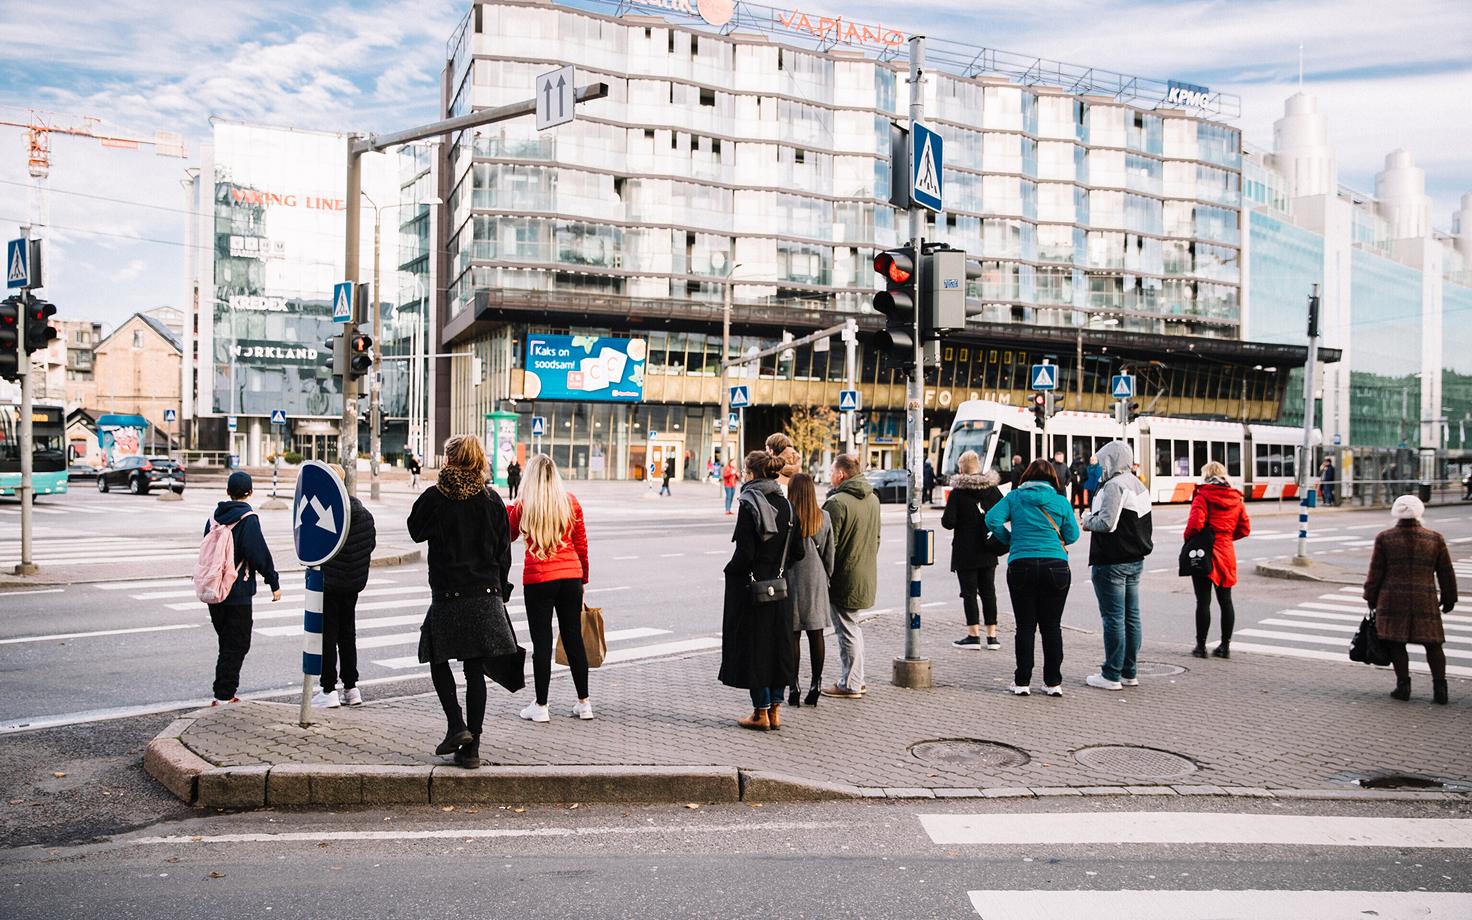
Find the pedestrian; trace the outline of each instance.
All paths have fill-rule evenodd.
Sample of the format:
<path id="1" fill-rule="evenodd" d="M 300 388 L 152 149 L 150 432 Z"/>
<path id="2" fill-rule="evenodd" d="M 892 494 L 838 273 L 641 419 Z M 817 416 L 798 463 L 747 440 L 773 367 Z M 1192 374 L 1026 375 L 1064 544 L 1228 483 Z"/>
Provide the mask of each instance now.
<path id="1" fill-rule="evenodd" d="M 1058 494 L 1068 496 L 1068 486 L 1071 478 L 1064 451 L 1056 451 L 1052 462 Z"/>
<path id="2" fill-rule="evenodd" d="M 796 680 L 797 670 L 792 632 L 793 602 L 790 592 L 780 599 L 766 599 L 757 593 L 756 584 L 789 577 L 787 569 L 803 559 L 803 541 L 793 533 L 796 528 L 792 507 L 779 491 L 776 480 L 784 461 L 764 450 L 757 450 L 745 457 L 746 482 L 741 491 L 737 519 L 732 539 L 736 549 L 725 567 L 722 644 L 719 680 L 725 685 L 749 690 L 753 708 L 750 716 L 736 720 L 741 727 L 761 731 L 781 729 L 780 710 L 784 690 Z"/>
<path id="3" fill-rule="evenodd" d="M 1230 484 L 1225 466 L 1212 460 L 1202 467 L 1203 482 L 1194 495 L 1184 533 L 1186 541 L 1208 528 L 1213 534 L 1212 566 L 1209 575 L 1192 575 L 1195 598 L 1196 644 L 1191 654 L 1199 659 L 1208 657 L 1205 646 L 1210 623 L 1210 599 L 1214 589 L 1221 612 L 1221 642 L 1210 654 L 1215 657 L 1230 658 L 1230 641 L 1236 617 L 1230 590 L 1238 580 L 1234 541 L 1249 537 L 1251 527 L 1241 493 Z"/>
<path id="4" fill-rule="evenodd" d="M 1071 488 L 1070 495 L 1073 507 L 1080 517 L 1089 510 L 1089 506 L 1085 487 L 1088 476 L 1088 465 L 1082 454 L 1077 454 L 1069 468 L 1069 484 Z"/>
<path id="5" fill-rule="evenodd" d="M 671 479 L 675 476 L 675 458 L 672 456 L 666 459 L 663 470 L 661 486 L 659 494 L 672 496 L 672 492 L 670 488 Z"/>
<path id="6" fill-rule="evenodd" d="M 355 617 L 359 594 L 366 588 L 373 554 L 376 547 L 376 531 L 374 517 L 356 496 L 349 496 L 348 537 L 335 556 L 322 566 L 323 588 L 322 670 L 319 690 L 313 695 L 311 706 L 336 708 L 343 704 L 356 707 L 363 702 L 358 680 Z M 332 468 L 340 479 L 345 478 L 343 467 L 333 464 Z M 339 661 L 343 689 L 341 697 L 336 688 L 339 675 Z"/>
<path id="7" fill-rule="evenodd" d="M 873 606 L 877 591 L 878 556 L 881 528 L 881 511 L 879 499 L 861 471 L 858 461 L 850 455 L 842 454 L 834 458 L 830 474 L 831 487 L 824 505 L 830 517 L 834 538 L 835 560 L 829 588 L 830 616 L 839 644 L 840 674 L 836 683 L 821 690 L 822 695 L 843 699 L 859 699 L 866 692 L 863 633 L 858 623 L 858 613 Z"/>
<path id="8" fill-rule="evenodd" d="M 429 664 L 432 682 L 447 720 L 447 735 L 434 751 L 437 755 L 454 754 L 454 762 L 465 769 L 477 769 L 489 678 L 513 692 L 524 686 L 524 652 L 517 644 L 505 603 L 512 589 L 508 576 L 511 563 L 509 525 L 505 505 L 495 492 L 486 488 L 487 457 L 479 440 L 473 436 L 455 436 L 446 442 L 437 484 L 419 495 L 406 522 L 411 539 L 428 543 L 428 578 L 433 597 L 421 629 L 417 660 Z M 462 661 L 466 685 L 463 717 L 449 660 Z"/>
<path id="9" fill-rule="evenodd" d="M 1039 458 L 1027 467 L 1021 485 L 988 511 L 984 521 L 993 535 L 1009 548 L 1007 582 L 1016 624 L 1015 644 L 1016 668 L 1009 692 L 1023 697 L 1031 694 L 1035 636 L 1041 634 L 1044 664 L 1044 694 L 1051 696 L 1062 696 L 1063 641 L 1060 623 L 1071 583 L 1067 545 L 1079 540 L 1080 530 L 1067 499 L 1060 493 L 1056 467 L 1062 464 Z"/>
<path id="10" fill-rule="evenodd" d="M 725 514 L 728 516 L 733 514 L 732 505 L 736 495 L 736 491 L 741 481 L 741 475 L 733 459 L 728 459 L 723 468 L 721 476 L 721 480 L 724 492 L 724 498 Z"/>
<path id="11" fill-rule="evenodd" d="M 948 480 L 951 487 L 942 517 L 942 526 L 953 532 L 951 570 L 957 574 L 968 635 L 951 643 L 958 648 L 972 650 L 981 648 L 980 626 L 984 621 L 986 628 L 985 647 L 989 650 L 1000 650 L 1000 642 L 997 636 L 998 616 L 995 580 L 998 557 L 988 547 L 985 514 L 1004 497 L 998 487 L 999 477 L 993 472 L 982 473 L 979 454 L 968 449 L 957 460 L 957 472 Z"/>
<path id="12" fill-rule="evenodd" d="M 1113 441 L 1100 449 L 1090 466 L 1099 468 L 1101 482 L 1081 526 L 1091 533 L 1089 560 L 1092 584 L 1099 604 L 1105 655 L 1099 673 L 1086 677 L 1088 686 L 1108 690 L 1118 690 L 1125 686 L 1137 686 L 1137 656 L 1142 637 L 1139 592 L 1144 560 L 1153 550 L 1153 521 L 1148 488 L 1129 470 L 1133 463 L 1133 452 L 1125 441 Z"/>
<path id="13" fill-rule="evenodd" d="M 422 466 L 413 450 L 407 450 L 405 458 L 405 465 L 407 470 L 411 476 L 411 489 L 417 491 L 419 484 L 419 478 L 422 471 Z"/>
<path id="14" fill-rule="evenodd" d="M 233 547 L 233 563 L 236 575 L 228 594 L 222 602 L 208 605 L 212 625 L 217 635 L 218 648 L 211 706 L 237 702 L 241 668 L 250 648 L 253 625 L 253 601 L 258 573 L 270 589 L 273 603 L 281 600 L 280 580 L 256 514 L 247 501 L 253 493 L 253 480 L 245 471 L 235 471 L 227 479 L 227 500 L 220 502 L 204 529 L 205 536 L 218 527 L 230 527 Z"/>
<path id="15" fill-rule="evenodd" d="M 805 473 L 796 473 L 789 487 L 789 500 L 792 505 L 798 532 L 793 537 L 803 542 L 803 553 L 800 559 L 789 565 L 789 595 L 793 603 L 794 676 L 788 701 L 791 706 L 816 705 L 820 695 L 826 653 L 824 632 L 829 622 L 829 587 L 834 568 L 835 554 L 831 517 L 818 504 L 816 486 L 811 476 Z M 805 633 L 809 650 L 811 677 L 806 698 L 802 697 L 798 677 L 801 659 L 801 641 Z"/>
<path id="16" fill-rule="evenodd" d="M 518 496 L 518 492 L 522 479 L 523 468 L 517 459 L 513 458 L 507 467 L 506 474 L 509 499 L 515 500 Z"/>
<path id="17" fill-rule="evenodd" d="M 932 462 L 928 457 L 924 462 L 922 474 L 922 501 L 926 504 L 930 504 L 932 500 L 936 476 L 934 467 Z"/>
<path id="18" fill-rule="evenodd" d="M 1332 507 L 1335 503 L 1335 486 L 1336 476 L 1333 461 L 1326 457 L 1321 467 L 1320 482 L 1320 497 L 1323 504 L 1327 507 Z"/>
<path id="19" fill-rule="evenodd" d="M 528 460 L 523 497 L 508 508 L 511 540 L 524 539 L 526 548 L 522 580 L 529 628 L 533 644 L 533 661 L 536 698 L 520 712 L 521 718 L 538 723 L 549 722 L 548 699 L 554 641 L 552 626 L 554 614 L 578 698 L 571 715 L 586 721 L 594 718 L 588 691 L 588 664 L 581 631 L 584 590 L 589 578 L 588 546 L 583 512 L 576 498 L 566 490 L 556 464 L 545 454 L 535 454 Z"/>
<path id="20" fill-rule="evenodd" d="M 778 431 L 767 438 L 765 445 L 766 451 L 783 460 L 783 467 L 777 478 L 778 483 L 783 495 L 787 495 L 792 477 L 800 470 L 800 456 L 796 450 L 789 436 Z"/>
<path id="21" fill-rule="evenodd" d="M 1084 486 L 1084 510 L 1087 511 L 1091 509 L 1093 498 L 1100 489 L 1103 479 L 1103 470 L 1097 454 L 1090 456 L 1086 471 Z"/>
<path id="22" fill-rule="evenodd" d="M 1020 485 L 1026 466 L 1021 455 L 1013 455 L 1011 462 L 1010 479 L 1011 488 L 1015 489 Z"/>
<path id="23" fill-rule="evenodd" d="M 1464 494 L 1461 500 L 1466 501 L 1472 500 L 1472 471 L 1470 471 L 1463 477 Z"/>
<path id="24" fill-rule="evenodd" d="M 1394 502 L 1391 512 L 1395 525 L 1376 536 L 1363 596 L 1375 614 L 1376 632 L 1391 654 L 1397 685 L 1391 696 L 1399 701 L 1409 700 L 1411 689 L 1407 643 L 1422 644 L 1432 679 L 1434 703 L 1449 703 L 1442 614 L 1452 612 L 1458 599 L 1456 574 L 1443 536 L 1421 524 L 1425 505 L 1415 495 L 1402 495 Z"/>

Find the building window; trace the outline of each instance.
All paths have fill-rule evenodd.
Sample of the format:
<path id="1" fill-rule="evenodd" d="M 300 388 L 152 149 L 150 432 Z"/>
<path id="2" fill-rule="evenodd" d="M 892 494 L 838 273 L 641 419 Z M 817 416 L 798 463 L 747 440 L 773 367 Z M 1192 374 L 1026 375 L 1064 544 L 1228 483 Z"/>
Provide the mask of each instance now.
<path id="1" fill-rule="evenodd" d="M 141 350 L 144 346 L 144 333 L 140 330 L 135 330 L 133 334 L 132 348 L 136 350 Z"/>
<path id="2" fill-rule="evenodd" d="M 701 106 L 715 107 L 715 91 L 708 89 L 701 89 L 699 102 Z"/>

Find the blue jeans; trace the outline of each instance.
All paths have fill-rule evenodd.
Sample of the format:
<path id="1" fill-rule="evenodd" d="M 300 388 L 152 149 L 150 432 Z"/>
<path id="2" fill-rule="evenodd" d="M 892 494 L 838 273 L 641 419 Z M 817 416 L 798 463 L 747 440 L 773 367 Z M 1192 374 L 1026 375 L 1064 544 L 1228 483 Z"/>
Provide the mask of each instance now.
<path id="1" fill-rule="evenodd" d="M 730 513 L 736 492 L 735 486 L 724 486 L 724 494 L 725 512 Z"/>
<path id="2" fill-rule="evenodd" d="M 1139 603 L 1139 587 L 1144 561 L 1140 562 L 1097 565 L 1092 568 L 1092 581 L 1098 601 L 1103 630 L 1105 657 L 1100 673 L 1105 679 L 1115 681 L 1136 676 L 1136 660 L 1141 641 L 1141 623 Z"/>
<path id="3" fill-rule="evenodd" d="M 785 687 L 763 687 L 751 689 L 750 693 L 754 709 L 766 709 L 775 704 L 780 704 L 783 700 Z"/>

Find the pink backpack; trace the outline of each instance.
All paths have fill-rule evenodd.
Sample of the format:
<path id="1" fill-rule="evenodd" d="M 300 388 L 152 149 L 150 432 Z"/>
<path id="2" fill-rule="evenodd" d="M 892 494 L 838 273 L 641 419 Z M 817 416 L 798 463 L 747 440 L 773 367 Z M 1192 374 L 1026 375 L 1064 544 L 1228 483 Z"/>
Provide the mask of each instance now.
<path id="1" fill-rule="evenodd" d="M 235 524 L 223 525 L 211 519 L 211 528 L 204 537 L 198 556 L 193 577 L 193 582 L 197 598 L 205 604 L 220 604 L 228 597 L 239 575 L 239 569 L 234 563 L 233 528 L 247 517 L 255 516 L 253 511 L 241 517 Z"/>

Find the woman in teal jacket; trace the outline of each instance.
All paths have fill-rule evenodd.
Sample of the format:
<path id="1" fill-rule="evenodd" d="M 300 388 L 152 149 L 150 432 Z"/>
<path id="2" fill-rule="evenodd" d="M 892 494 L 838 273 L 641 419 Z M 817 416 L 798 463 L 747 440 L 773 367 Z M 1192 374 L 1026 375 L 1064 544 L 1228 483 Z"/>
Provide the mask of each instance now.
<path id="1" fill-rule="evenodd" d="M 1067 499 L 1059 493 L 1057 475 L 1048 459 L 1035 460 L 1024 472 L 1020 485 L 989 510 L 985 517 L 986 526 L 999 541 L 1009 546 L 1007 581 L 1017 627 L 1015 640 L 1016 670 L 1009 692 L 1022 696 L 1029 695 L 1034 661 L 1035 634 L 1041 633 L 1044 663 L 1044 694 L 1061 697 L 1063 649 L 1061 620 L 1071 582 L 1067 546 L 1080 538 L 1079 526 Z"/>

